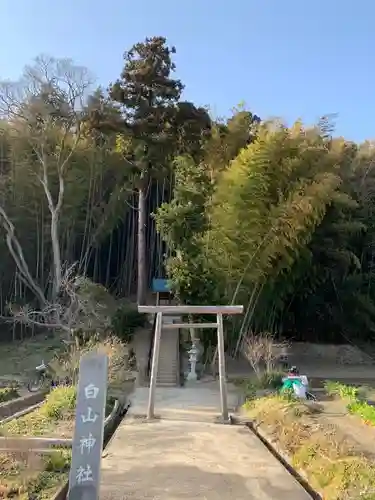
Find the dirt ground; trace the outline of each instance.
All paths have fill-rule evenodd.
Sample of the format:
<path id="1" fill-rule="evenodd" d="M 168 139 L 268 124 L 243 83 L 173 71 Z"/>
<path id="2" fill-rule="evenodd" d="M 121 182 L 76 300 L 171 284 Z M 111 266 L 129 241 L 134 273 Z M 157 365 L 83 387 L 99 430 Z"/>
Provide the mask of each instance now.
<path id="1" fill-rule="evenodd" d="M 15 499 L 37 498 L 40 500 L 44 500 L 52 498 L 62 483 L 67 480 L 67 471 L 59 472 L 52 472 L 49 470 L 46 474 L 46 465 L 50 460 L 50 464 L 56 463 L 56 465 L 65 463 L 64 457 L 55 455 L 54 459 L 49 458 L 45 455 L 26 449 L 19 452 L 0 453 L 0 498 L 11 498 Z"/>
<path id="2" fill-rule="evenodd" d="M 375 427 L 370 426 L 363 423 L 360 418 L 354 415 L 350 415 L 347 410 L 343 401 L 339 400 L 329 400 L 319 402 L 323 410 L 318 416 L 318 421 L 322 421 L 337 429 L 339 433 L 352 442 L 355 443 L 355 448 L 369 458 L 373 460 L 375 459 Z"/>
<path id="3" fill-rule="evenodd" d="M 322 363 L 309 364 L 305 362 L 303 365 L 299 364 L 300 372 L 308 376 L 310 385 L 313 393 L 316 389 L 316 394 L 322 411 L 316 414 L 316 422 L 335 429 L 342 438 L 346 441 L 360 453 L 368 457 L 371 461 L 375 461 L 375 427 L 367 425 L 361 421 L 360 417 L 349 414 L 344 402 L 340 400 L 335 400 L 327 397 L 323 389 L 326 380 L 338 381 L 344 384 L 373 387 L 373 394 L 368 393 L 368 397 L 375 400 L 375 367 L 370 365 L 346 365 Z M 248 378 L 254 375 L 252 369 L 247 366 L 245 360 L 238 363 L 232 360 L 227 363 L 228 370 L 227 371 L 229 379 L 234 378 L 239 375 L 245 378 Z"/>

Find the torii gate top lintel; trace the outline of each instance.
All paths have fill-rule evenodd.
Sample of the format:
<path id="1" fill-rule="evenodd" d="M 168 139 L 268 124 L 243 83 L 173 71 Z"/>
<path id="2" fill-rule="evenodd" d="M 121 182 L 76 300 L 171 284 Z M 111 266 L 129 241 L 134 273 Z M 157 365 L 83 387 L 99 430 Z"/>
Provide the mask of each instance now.
<path id="1" fill-rule="evenodd" d="M 154 306 L 138 305 L 138 312 L 143 313 L 151 313 L 174 314 L 213 314 L 232 315 L 243 314 L 243 305 L 211 306 L 185 305 L 160 305 Z"/>

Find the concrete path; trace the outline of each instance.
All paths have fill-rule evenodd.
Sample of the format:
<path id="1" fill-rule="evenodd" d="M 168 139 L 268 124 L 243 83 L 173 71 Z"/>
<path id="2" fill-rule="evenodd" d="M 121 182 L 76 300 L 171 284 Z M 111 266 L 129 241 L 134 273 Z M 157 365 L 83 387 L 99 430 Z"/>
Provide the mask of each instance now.
<path id="1" fill-rule="evenodd" d="M 218 389 L 204 384 L 199 384 L 195 387 L 185 388 L 158 388 L 155 409 L 156 414 L 163 418 L 149 422 L 142 418 L 146 410 L 148 391 L 144 388 L 137 388 L 130 413 L 122 422 L 104 453 L 102 472 L 101 500 L 233 500 L 306 500 L 311 498 L 305 491 L 264 446 L 246 427 L 213 423 L 220 412 Z M 231 391 L 228 398 L 229 406 L 235 408 L 237 401 L 236 395 Z"/>
<path id="2" fill-rule="evenodd" d="M 183 388 L 161 387 L 157 387 L 155 399 L 155 414 L 157 418 L 177 420 L 184 420 L 213 422 L 220 417 L 220 398 L 218 382 L 213 382 L 209 383 L 195 383 L 194 386 L 188 386 Z M 136 389 L 134 393 L 131 397 L 131 405 L 127 418 L 136 417 L 146 417 L 148 404 L 149 388 L 145 387 L 141 387 Z M 239 398 L 235 391 L 228 391 L 228 407 L 230 412 L 234 412 L 238 406 Z"/>
<path id="3" fill-rule="evenodd" d="M 124 423 L 119 429 L 113 442 L 109 445 L 108 454 L 102 463 L 102 479 L 101 500 L 191 500 L 195 499 L 210 500 L 306 500 L 311 498 L 252 433 L 245 427 L 193 422 L 169 421 L 156 421 L 149 423 L 132 420 Z"/>

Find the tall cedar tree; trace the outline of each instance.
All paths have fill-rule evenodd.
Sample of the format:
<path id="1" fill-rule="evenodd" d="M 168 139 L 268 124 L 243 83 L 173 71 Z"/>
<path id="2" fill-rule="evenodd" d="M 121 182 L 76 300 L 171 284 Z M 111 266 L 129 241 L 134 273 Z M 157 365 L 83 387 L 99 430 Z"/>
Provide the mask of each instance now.
<path id="1" fill-rule="evenodd" d="M 164 37 L 152 37 L 134 45 L 124 56 L 125 64 L 119 80 L 110 86 L 109 93 L 112 100 L 118 102 L 121 106 L 125 121 L 125 132 L 132 138 L 133 150 L 133 159 L 137 172 L 138 208 L 138 277 L 137 300 L 139 305 L 145 303 L 146 287 L 146 223 L 147 219 L 146 206 L 146 194 L 151 177 L 165 168 L 170 151 L 171 133 L 171 123 L 175 114 L 175 108 L 184 87 L 179 80 L 171 78 L 171 73 L 176 69 L 171 57 L 175 52 L 175 47 L 168 47 Z"/>

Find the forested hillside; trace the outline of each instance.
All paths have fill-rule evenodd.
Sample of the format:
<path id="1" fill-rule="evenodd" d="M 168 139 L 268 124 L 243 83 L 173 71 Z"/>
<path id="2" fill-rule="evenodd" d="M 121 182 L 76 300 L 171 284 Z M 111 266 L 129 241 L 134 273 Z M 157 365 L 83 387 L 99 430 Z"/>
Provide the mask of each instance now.
<path id="1" fill-rule="evenodd" d="M 163 37 L 153 37 L 135 45 L 126 52 L 118 80 L 96 90 L 89 72 L 68 60 L 39 57 L 16 82 L 2 82 L 0 88 L 1 133 L 0 138 L 0 237 L 1 313 L 5 322 L 9 317 L 27 324 L 73 327 L 72 310 L 78 307 L 73 287 L 90 287 L 93 282 L 104 286 L 114 298 L 137 296 L 138 303 L 143 303 L 153 276 L 169 276 L 175 296 L 185 303 L 244 303 L 246 313 L 241 327 L 236 332 L 269 331 L 300 339 L 332 341 L 372 339 L 375 335 L 374 245 L 375 241 L 375 148 L 371 140 L 359 145 L 336 136 L 325 118 L 314 126 L 270 121 L 239 105 L 228 119 L 214 119 L 208 110 L 183 100 L 183 86 L 173 62 L 174 50 Z M 80 310 L 88 305 L 80 301 Z"/>

